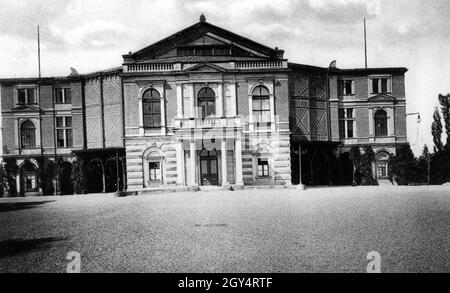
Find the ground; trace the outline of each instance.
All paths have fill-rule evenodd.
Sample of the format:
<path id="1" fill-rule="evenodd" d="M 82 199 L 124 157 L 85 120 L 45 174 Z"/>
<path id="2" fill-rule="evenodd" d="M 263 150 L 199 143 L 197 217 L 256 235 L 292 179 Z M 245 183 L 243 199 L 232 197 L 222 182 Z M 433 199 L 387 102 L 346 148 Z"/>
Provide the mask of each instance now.
<path id="1" fill-rule="evenodd" d="M 256 273 L 275 272 L 365 272 L 368 264 L 367 255 L 371 250 L 381 254 L 381 271 L 386 272 L 450 272 L 450 187 L 358 187 L 354 188 L 330 188 L 302 190 L 256 190 L 161 194 L 117 198 L 110 195 L 91 195 L 60 197 L 47 197 L 0 200 L 0 272 L 65 272 L 68 262 L 67 255 L 71 250 L 81 253 L 81 272 L 252 272 Z"/>

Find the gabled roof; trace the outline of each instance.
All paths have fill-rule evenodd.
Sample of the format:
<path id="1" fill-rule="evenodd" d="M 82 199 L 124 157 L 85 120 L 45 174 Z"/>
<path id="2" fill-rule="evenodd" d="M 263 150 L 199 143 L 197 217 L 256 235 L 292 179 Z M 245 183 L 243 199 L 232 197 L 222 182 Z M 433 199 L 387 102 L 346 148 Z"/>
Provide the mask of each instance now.
<path id="1" fill-rule="evenodd" d="M 134 53 L 123 55 L 124 63 L 131 63 L 147 61 L 154 59 L 159 59 L 163 57 L 165 53 L 178 47 L 187 46 L 192 46 L 205 44 L 218 45 L 226 45 L 235 47 L 236 49 L 245 51 L 248 56 L 266 59 L 278 60 L 283 58 L 284 50 L 274 49 L 224 29 L 211 24 L 202 19 L 197 23 L 174 34 L 164 39 L 144 48 Z"/>
<path id="2" fill-rule="evenodd" d="M 368 98 L 368 101 L 373 102 L 395 102 L 397 99 L 393 96 L 389 94 L 385 94 L 381 93 Z"/>

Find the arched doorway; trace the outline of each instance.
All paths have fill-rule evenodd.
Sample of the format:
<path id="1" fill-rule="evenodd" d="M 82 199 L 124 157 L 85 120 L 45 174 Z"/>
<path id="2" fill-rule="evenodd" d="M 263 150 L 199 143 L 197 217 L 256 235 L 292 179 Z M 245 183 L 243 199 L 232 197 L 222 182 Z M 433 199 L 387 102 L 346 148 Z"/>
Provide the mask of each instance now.
<path id="1" fill-rule="evenodd" d="M 25 194 L 36 193 L 39 191 L 38 176 L 38 169 L 33 163 L 29 161 L 25 161 L 20 168 L 20 185 L 21 194 Z"/>
<path id="2" fill-rule="evenodd" d="M 388 172 L 389 153 L 385 151 L 381 151 L 376 154 L 376 179 L 379 180 L 385 180 L 389 179 Z"/>
<path id="3" fill-rule="evenodd" d="M 61 163 L 60 168 L 60 190 L 62 195 L 70 195 L 74 193 L 71 178 L 72 168 L 72 164 L 66 161 Z"/>
<path id="4" fill-rule="evenodd" d="M 200 153 L 200 162 L 201 184 L 202 186 L 209 185 L 219 185 L 218 178 L 218 153 L 214 150 L 202 150 Z"/>
<path id="5" fill-rule="evenodd" d="M 331 185 L 330 178 L 331 173 L 330 168 L 330 164 L 329 159 L 326 153 L 322 152 L 316 152 L 313 156 L 312 162 L 313 176 L 313 184 L 316 185 Z"/>
<path id="6" fill-rule="evenodd" d="M 99 193 L 103 192 L 103 169 L 102 162 L 98 159 L 93 159 L 88 162 L 86 170 L 87 185 L 87 189 L 88 193 Z"/>

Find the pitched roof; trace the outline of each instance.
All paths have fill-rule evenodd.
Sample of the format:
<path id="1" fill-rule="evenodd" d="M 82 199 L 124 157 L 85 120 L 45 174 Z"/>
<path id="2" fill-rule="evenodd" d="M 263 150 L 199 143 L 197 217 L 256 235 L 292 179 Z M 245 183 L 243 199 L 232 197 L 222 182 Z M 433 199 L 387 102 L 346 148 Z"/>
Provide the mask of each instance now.
<path id="1" fill-rule="evenodd" d="M 125 63 L 132 63 L 142 61 L 146 61 L 154 59 L 161 58 L 162 55 L 170 50 L 180 46 L 190 45 L 197 40 L 206 38 L 213 39 L 218 43 L 235 46 L 249 53 L 250 56 L 263 58 L 266 59 L 282 59 L 284 51 L 271 48 L 237 34 L 211 24 L 205 21 L 201 21 L 176 33 L 164 39 L 146 47 L 134 53 L 123 55 Z"/>

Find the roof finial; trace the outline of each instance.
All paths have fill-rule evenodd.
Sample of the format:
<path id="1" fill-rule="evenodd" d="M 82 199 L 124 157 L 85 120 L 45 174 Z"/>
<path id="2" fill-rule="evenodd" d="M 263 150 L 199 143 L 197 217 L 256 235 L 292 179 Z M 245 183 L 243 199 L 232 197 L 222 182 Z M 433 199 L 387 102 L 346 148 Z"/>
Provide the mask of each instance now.
<path id="1" fill-rule="evenodd" d="M 203 13 L 202 13 L 200 17 L 200 22 L 202 22 L 202 23 L 206 21 L 206 18 Z"/>

